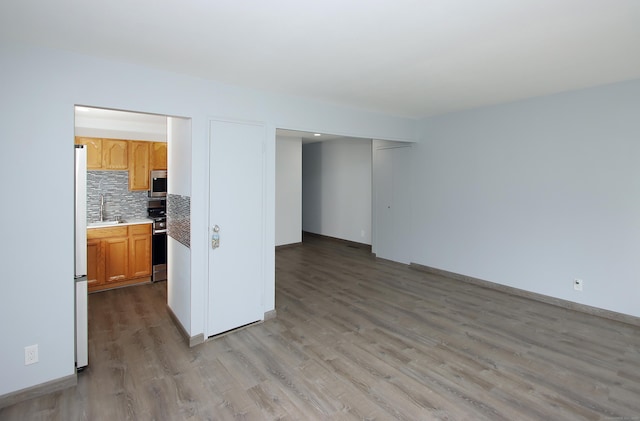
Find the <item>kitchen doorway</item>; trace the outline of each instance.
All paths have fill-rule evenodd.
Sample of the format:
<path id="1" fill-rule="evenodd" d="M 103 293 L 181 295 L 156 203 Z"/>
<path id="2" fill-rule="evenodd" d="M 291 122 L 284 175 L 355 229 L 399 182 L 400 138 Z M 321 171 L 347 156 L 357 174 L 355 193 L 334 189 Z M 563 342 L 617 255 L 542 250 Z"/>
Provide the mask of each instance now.
<path id="1" fill-rule="evenodd" d="M 166 202 L 168 157 L 167 116 L 81 106 L 75 106 L 75 144 L 84 146 L 87 158 L 86 171 L 87 280 L 89 293 L 164 279 L 159 269 L 166 269 Z"/>
<path id="2" fill-rule="evenodd" d="M 188 231 L 190 214 L 188 195 L 177 194 L 191 190 L 191 119 L 139 112 L 107 109 L 93 106 L 75 106 L 74 143 L 84 143 L 96 148 L 108 145 L 93 155 L 87 192 L 87 222 L 102 225 L 97 227 L 117 231 L 122 238 L 99 236 L 88 244 L 88 277 L 106 283 L 108 278 L 112 283 L 96 290 L 109 291 L 111 296 L 126 293 L 135 297 L 134 302 L 145 301 L 143 291 L 162 292 L 164 302 L 177 315 L 190 314 L 190 252 Z M 165 238 L 165 259 L 169 263 L 167 282 L 156 276 L 157 283 L 152 283 L 154 263 L 158 263 L 153 246 L 157 242 L 155 231 L 163 231 Z M 137 313 L 135 308 L 127 309 L 119 306 L 106 313 L 99 305 L 94 308 L 90 304 L 105 301 L 98 298 L 101 293 L 91 294 L 88 308 L 90 320 L 113 320 L 120 313 Z M 150 198 L 151 170 L 168 174 L 165 183 L 167 196 Z M 159 216 L 171 217 L 171 199 L 176 203 L 174 215 L 178 229 L 173 233 L 181 242 L 168 237 L 167 225 L 154 227 Z M 151 199 L 166 207 L 164 211 L 150 215 Z M 117 318 L 117 324 L 126 323 L 129 318 Z M 89 333 L 89 354 L 93 339 Z M 131 282 L 117 277 L 131 277 Z M 172 273 L 181 273 L 180 277 L 172 277 Z M 117 150 L 124 145 L 127 151 Z M 103 168 L 105 159 L 109 168 Z M 142 220 L 146 224 L 133 224 Z M 155 186 L 161 190 L 159 181 Z M 148 216 L 156 217 L 149 221 Z M 94 268 L 90 269 L 92 260 Z"/>

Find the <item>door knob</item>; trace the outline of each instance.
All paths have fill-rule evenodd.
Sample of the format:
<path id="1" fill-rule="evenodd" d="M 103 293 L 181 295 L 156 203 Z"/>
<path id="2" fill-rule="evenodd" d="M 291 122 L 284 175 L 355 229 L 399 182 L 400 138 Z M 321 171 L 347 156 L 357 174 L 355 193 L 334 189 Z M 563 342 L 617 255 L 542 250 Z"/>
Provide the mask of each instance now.
<path id="1" fill-rule="evenodd" d="M 220 247 L 220 237 L 219 233 L 220 229 L 218 225 L 215 225 L 212 229 L 213 232 L 211 242 L 212 249 L 216 249 Z"/>

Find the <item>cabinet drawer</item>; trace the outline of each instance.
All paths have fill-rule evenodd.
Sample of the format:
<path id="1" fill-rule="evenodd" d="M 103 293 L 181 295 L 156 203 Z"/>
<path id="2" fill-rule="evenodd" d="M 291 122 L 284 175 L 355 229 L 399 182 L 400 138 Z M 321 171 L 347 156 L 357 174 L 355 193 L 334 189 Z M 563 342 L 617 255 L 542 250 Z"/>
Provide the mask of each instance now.
<path id="1" fill-rule="evenodd" d="M 151 234 L 151 224 L 138 224 L 134 225 L 130 225 L 128 228 L 129 228 L 129 235 L 147 235 Z"/>
<path id="2" fill-rule="evenodd" d="M 99 239 L 113 237 L 127 237 L 128 233 L 127 226 L 118 226 L 120 227 L 97 228 L 87 229 L 87 239 Z"/>

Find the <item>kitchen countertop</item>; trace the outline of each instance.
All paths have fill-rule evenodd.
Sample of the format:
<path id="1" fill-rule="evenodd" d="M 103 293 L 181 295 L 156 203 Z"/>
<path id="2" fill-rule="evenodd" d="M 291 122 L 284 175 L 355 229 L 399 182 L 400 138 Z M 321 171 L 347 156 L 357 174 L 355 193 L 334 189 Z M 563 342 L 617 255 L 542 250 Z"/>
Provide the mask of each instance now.
<path id="1" fill-rule="evenodd" d="M 154 220 L 147 218 L 140 218 L 138 219 L 125 219 L 124 222 L 117 223 L 114 221 L 95 222 L 91 222 L 87 223 L 87 229 L 98 228 L 102 228 L 120 226 L 124 226 L 140 224 L 151 224 Z"/>

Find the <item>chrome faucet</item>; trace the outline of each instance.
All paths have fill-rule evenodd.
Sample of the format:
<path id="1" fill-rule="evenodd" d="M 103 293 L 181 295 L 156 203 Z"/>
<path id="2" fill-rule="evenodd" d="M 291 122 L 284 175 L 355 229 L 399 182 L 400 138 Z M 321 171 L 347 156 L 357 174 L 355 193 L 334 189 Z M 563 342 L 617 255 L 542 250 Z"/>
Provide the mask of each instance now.
<path id="1" fill-rule="evenodd" d="M 104 196 L 102 193 L 100 196 L 100 200 L 99 217 L 99 221 L 102 222 L 104 221 Z"/>

